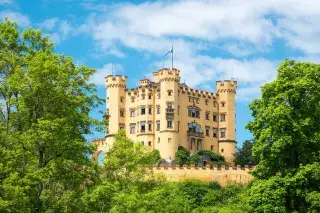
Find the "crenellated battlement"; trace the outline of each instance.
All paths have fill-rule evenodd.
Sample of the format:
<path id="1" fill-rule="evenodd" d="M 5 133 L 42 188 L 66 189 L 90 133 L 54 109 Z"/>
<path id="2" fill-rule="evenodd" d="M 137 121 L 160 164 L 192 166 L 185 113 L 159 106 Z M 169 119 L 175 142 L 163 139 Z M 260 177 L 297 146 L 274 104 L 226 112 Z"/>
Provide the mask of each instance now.
<path id="1" fill-rule="evenodd" d="M 106 144 L 105 143 L 105 139 L 103 138 L 96 138 L 92 140 L 93 143 L 99 146 L 102 145 Z"/>
<path id="2" fill-rule="evenodd" d="M 114 76 L 113 75 L 109 75 L 105 77 L 105 84 L 106 88 L 113 87 L 115 87 L 126 88 L 127 80 L 127 76 L 118 75 Z"/>
<path id="3" fill-rule="evenodd" d="M 212 168 L 210 164 L 205 165 L 207 166 L 200 167 L 196 165 L 190 164 L 192 165 L 184 165 L 182 166 L 178 165 L 174 165 L 160 164 L 162 165 L 157 165 L 143 166 L 147 169 L 152 170 L 163 170 L 174 169 L 172 170 L 179 169 L 183 169 L 208 170 L 237 170 L 246 171 L 250 171 L 255 167 L 250 167 L 247 165 L 246 164 L 243 168 L 241 165 L 234 166 L 218 165 L 214 165 Z"/>
<path id="4" fill-rule="evenodd" d="M 216 94 L 212 92 L 203 91 L 201 90 L 195 89 L 188 87 L 181 87 L 179 88 L 182 93 L 188 93 L 186 94 L 200 97 L 209 98 L 210 100 L 210 98 L 214 99 L 216 98 Z"/>
<path id="5" fill-rule="evenodd" d="M 171 70 L 167 68 L 163 68 L 165 69 L 161 69 L 155 72 L 153 72 L 153 81 L 156 82 L 169 81 L 173 81 L 180 82 L 180 70 L 174 68 Z"/>
<path id="6" fill-rule="evenodd" d="M 221 93 L 226 92 L 236 93 L 237 81 L 230 80 L 227 80 L 223 81 L 216 81 L 217 93 Z"/>
<path id="7" fill-rule="evenodd" d="M 254 168 L 249 168 L 249 166 L 242 167 L 239 165 L 235 167 L 229 167 L 224 165 L 211 167 L 210 165 L 203 167 L 198 167 L 194 165 L 185 165 L 181 167 L 172 165 L 162 165 L 158 166 L 149 166 L 143 167 L 146 169 L 151 172 L 151 171 L 156 174 L 162 174 L 168 181 L 177 182 L 193 179 L 204 181 L 216 181 L 223 186 L 232 183 L 242 184 L 246 184 L 254 178 L 249 172 Z"/>
<path id="8" fill-rule="evenodd" d="M 141 79 L 140 82 L 140 86 L 148 86 L 150 82 L 150 80 L 148 79 Z"/>

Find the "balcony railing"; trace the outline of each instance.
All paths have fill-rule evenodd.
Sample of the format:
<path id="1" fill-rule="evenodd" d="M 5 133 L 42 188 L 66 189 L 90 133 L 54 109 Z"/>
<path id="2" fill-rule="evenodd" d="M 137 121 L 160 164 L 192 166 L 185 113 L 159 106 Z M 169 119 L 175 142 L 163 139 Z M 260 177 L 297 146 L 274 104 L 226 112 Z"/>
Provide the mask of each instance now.
<path id="1" fill-rule="evenodd" d="M 170 113 L 168 114 L 174 113 L 174 109 L 172 108 L 166 108 L 166 113 Z"/>
<path id="2" fill-rule="evenodd" d="M 204 137 L 204 133 L 202 132 L 198 132 L 188 131 L 187 134 L 188 132 L 188 136 L 198 137 L 203 138 Z"/>

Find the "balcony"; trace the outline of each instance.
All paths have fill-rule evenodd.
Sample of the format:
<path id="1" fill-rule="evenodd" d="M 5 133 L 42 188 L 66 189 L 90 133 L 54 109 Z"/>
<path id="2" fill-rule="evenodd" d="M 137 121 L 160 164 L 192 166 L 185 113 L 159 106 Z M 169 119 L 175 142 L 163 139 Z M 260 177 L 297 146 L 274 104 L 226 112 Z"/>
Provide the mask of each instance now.
<path id="1" fill-rule="evenodd" d="M 199 132 L 187 131 L 187 135 L 192 137 L 196 137 L 203 138 L 204 137 L 204 133 L 203 132 Z"/>
<path id="2" fill-rule="evenodd" d="M 166 114 L 169 115 L 173 116 L 174 114 L 174 109 L 172 108 L 166 108 Z"/>

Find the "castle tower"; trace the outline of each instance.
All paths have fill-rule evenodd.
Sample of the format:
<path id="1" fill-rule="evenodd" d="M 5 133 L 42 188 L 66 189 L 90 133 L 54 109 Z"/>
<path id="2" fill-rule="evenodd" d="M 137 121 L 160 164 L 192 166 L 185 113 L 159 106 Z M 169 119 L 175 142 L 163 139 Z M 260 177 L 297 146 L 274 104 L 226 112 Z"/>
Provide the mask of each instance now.
<path id="1" fill-rule="evenodd" d="M 105 84 L 107 92 L 106 93 L 106 115 L 108 120 L 109 120 L 106 131 L 106 151 L 112 146 L 114 138 L 112 137 L 116 134 L 119 129 L 125 128 L 126 109 L 126 91 L 127 77 L 119 75 L 114 76 L 110 75 L 105 78 Z"/>
<path id="2" fill-rule="evenodd" d="M 218 81 L 216 83 L 217 92 L 219 99 L 218 97 L 219 103 L 218 101 L 219 123 L 218 145 L 219 153 L 229 162 L 233 162 L 234 156 L 236 152 L 236 140 L 235 134 L 236 136 L 235 119 L 236 118 L 235 111 L 235 98 L 237 82 L 232 80 L 225 80 L 224 82 Z"/>
<path id="3" fill-rule="evenodd" d="M 153 73 L 153 77 L 155 82 L 159 81 L 160 87 L 160 98 L 157 105 L 160 105 L 161 113 L 158 118 L 160 122 L 160 131 L 155 134 L 155 142 L 154 147 L 159 150 L 162 158 L 167 159 L 174 159 L 178 146 L 178 139 L 179 141 L 178 132 L 178 125 L 179 125 L 177 112 L 178 108 L 178 93 L 180 78 L 180 71 L 176 69 L 168 70 L 170 69 L 163 69 Z"/>

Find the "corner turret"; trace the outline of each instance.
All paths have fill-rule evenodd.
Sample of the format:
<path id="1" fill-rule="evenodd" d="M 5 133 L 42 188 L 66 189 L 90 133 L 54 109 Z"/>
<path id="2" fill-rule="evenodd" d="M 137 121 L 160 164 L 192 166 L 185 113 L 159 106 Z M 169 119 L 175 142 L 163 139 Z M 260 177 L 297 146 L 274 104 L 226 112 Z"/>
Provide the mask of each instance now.
<path id="1" fill-rule="evenodd" d="M 232 80 L 227 80 L 223 81 L 217 81 L 216 83 L 218 99 L 219 125 L 219 136 L 218 140 L 219 146 L 219 152 L 228 162 L 233 163 L 236 151 L 236 128 L 235 121 L 236 123 L 235 104 L 235 96 L 236 92 L 237 82 Z"/>
<path id="2" fill-rule="evenodd" d="M 113 135 L 120 129 L 125 128 L 126 106 L 126 91 L 127 77 L 120 75 L 112 76 L 114 75 L 108 75 L 105 79 L 105 85 L 107 90 L 106 95 L 107 93 L 106 102 L 106 108 L 108 118 L 108 122 L 106 132 L 106 141 L 107 149 L 112 146 L 113 140 Z"/>

